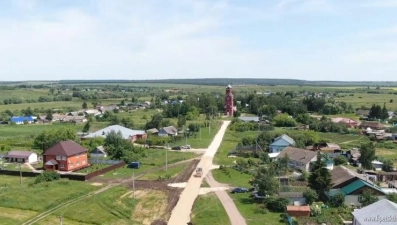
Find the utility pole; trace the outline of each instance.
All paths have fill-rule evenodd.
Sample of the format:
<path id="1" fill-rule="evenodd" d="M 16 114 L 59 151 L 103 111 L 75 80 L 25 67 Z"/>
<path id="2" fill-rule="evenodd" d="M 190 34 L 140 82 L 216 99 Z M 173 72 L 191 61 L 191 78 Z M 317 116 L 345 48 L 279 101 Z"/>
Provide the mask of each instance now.
<path id="1" fill-rule="evenodd" d="M 168 148 L 166 148 L 166 171 L 168 171 Z"/>
<path id="2" fill-rule="evenodd" d="M 21 167 L 22 163 L 20 163 L 20 186 L 22 189 L 22 172 Z"/>
<path id="3" fill-rule="evenodd" d="M 133 198 L 135 201 L 135 175 L 134 174 L 135 168 L 133 168 Z"/>
<path id="4" fill-rule="evenodd" d="M 60 225 L 63 225 L 63 217 L 61 216 L 59 216 L 59 219 Z"/>
<path id="5" fill-rule="evenodd" d="M 201 140 L 201 127 L 199 128 L 200 134 L 200 142 Z"/>

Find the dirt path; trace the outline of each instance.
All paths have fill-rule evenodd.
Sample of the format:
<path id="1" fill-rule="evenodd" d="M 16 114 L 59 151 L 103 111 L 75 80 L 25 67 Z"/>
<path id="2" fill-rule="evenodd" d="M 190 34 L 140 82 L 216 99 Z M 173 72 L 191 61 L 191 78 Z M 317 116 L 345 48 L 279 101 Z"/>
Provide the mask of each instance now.
<path id="1" fill-rule="evenodd" d="M 186 225 L 190 220 L 191 209 L 192 209 L 194 202 L 197 197 L 199 193 L 200 187 L 203 179 L 210 170 L 212 166 L 212 162 L 213 158 L 219 147 L 221 143 L 227 127 L 230 123 L 230 121 L 224 121 L 221 127 L 203 156 L 202 157 L 197 167 L 201 167 L 203 170 L 203 176 L 200 178 L 191 176 L 187 183 L 185 188 L 180 196 L 179 200 L 177 204 L 173 210 L 170 218 L 168 222 L 169 225 Z"/>
<path id="2" fill-rule="evenodd" d="M 238 210 L 233 200 L 228 194 L 226 191 L 222 190 L 217 190 L 219 191 L 215 191 L 215 193 L 221 202 L 224 208 L 228 215 L 230 222 L 231 225 L 246 225 L 246 222 Z M 210 187 L 224 187 L 228 185 L 218 183 L 213 177 L 211 171 L 209 171 L 205 179 L 207 183 L 208 183 Z"/>

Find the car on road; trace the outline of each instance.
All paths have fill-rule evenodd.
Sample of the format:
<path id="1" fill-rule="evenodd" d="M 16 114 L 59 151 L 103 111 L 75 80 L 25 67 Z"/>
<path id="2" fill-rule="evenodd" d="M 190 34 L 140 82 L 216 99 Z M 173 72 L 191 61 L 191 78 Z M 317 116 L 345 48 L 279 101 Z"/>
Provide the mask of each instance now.
<path id="1" fill-rule="evenodd" d="M 176 146 L 171 148 L 173 150 L 181 150 L 183 148 L 180 146 Z"/>
<path id="2" fill-rule="evenodd" d="M 231 193 L 235 194 L 233 193 L 247 193 L 248 191 L 248 189 L 241 187 L 237 187 L 233 189 L 232 188 Z"/>

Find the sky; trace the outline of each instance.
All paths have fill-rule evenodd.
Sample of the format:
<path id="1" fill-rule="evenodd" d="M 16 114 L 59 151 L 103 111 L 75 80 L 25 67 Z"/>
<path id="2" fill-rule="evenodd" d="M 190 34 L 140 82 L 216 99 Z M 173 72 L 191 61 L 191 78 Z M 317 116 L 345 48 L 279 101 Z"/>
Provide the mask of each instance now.
<path id="1" fill-rule="evenodd" d="M 115 79 L 141 80 L 147 79 L 212 78 L 267 78 L 316 80 L 361 81 L 397 81 L 397 0 L 213 0 L 0 0 L 0 81 L 39 80 L 61 80 L 82 79 L 86 80 Z"/>

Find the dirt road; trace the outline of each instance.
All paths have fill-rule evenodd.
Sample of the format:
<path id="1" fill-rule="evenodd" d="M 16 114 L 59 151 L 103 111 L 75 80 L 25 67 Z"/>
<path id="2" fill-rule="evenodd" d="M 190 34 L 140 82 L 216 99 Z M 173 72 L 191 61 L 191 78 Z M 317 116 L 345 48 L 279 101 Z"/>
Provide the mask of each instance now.
<path id="1" fill-rule="evenodd" d="M 233 200 L 228 194 L 227 192 L 223 190 L 218 190 L 220 191 L 215 191 L 215 193 L 221 202 L 227 213 L 229 218 L 230 222 L 231 225 L 246 225 L 246 222 L 238 210 Z M 226 185 L 218 183 L 214 178 L 213 179 L 212 173 L 210 170 L 205 179 L 211 188 L 212 187 L 223 187 Z"/>
<path id="2" fill-rule="evenodd" d="M 194 202 L 197 197 L 199 193 L 200 187 L 203 179 L 211 168 L 213 158 L 219 147 L 221 143 L 227 127 L 230 123 L 230 121 L 224 121 L 220 129 L 214 138 L 208 149 L 202 157 L 198 166 L 203 169 L 203 174 L 201 178 L 192 176 L 187 183 L 185 188 L 183 191 L 177 204 L 173 210 L 170 218 L 168 222 L 169 225 L 186 225 L 190 220 L 191 209 L 192 209 Z"/>

